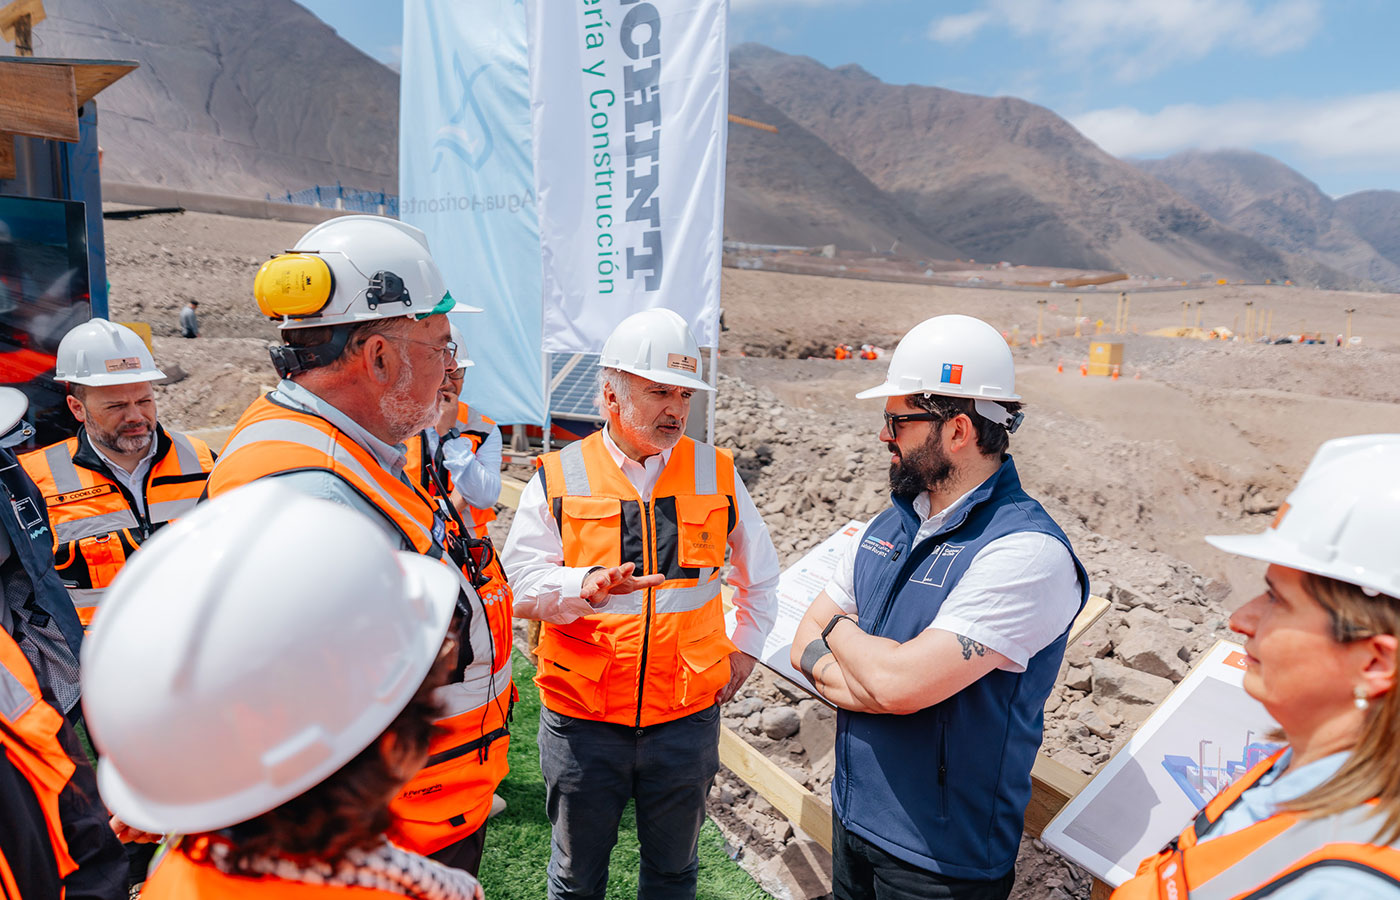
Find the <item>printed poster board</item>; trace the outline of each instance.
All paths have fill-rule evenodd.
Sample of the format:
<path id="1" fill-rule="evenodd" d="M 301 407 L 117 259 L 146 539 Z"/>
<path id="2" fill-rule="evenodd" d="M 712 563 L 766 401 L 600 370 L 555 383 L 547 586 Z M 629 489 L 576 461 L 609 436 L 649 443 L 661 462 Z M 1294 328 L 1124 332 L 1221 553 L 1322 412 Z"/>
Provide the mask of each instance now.
<path id="1" fill-rule="evenodd" d="M 1238 644 L 1223 640 L 1216 644 L 1140 727 L 1131 739 L 1054 818 L 1042 835 L 1043 842 L 1114 887 L 1132 877 L 1139 863 L 1174 838 L 1209 799 L 1279 747 L 1266 737 L 1278 727 L 1262 706 L 1242 689 L 1245 657 Z"/>
<path id="2" fill-rule="evenodd" d="M 778 608 L 775 624 L 766 637 L 760 658 L 761 663 L 821 698 L 810 681 L 790 664 L 790 652 L 796 629 L 813 601 L 826 585 L 850 544 L 866 525 L 860 520 L 851 520 L 781 573 L 778 589 Z M 728 630 L 732 633 L 735 625 L 734 611 L 727 612 Z"/>

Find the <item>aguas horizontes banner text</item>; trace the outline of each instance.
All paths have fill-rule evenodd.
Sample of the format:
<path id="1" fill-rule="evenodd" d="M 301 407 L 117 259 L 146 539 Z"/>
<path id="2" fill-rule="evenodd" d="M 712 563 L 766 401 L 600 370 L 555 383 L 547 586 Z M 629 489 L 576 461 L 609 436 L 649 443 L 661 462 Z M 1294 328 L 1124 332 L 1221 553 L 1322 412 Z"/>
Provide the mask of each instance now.
<path id="1" fill-rule="evenodd" d="M 399 159 L 401 219 L 424 230 L 448 287 L 459 303 L 483 308 L 482 313 L 452 314 L 476 365 L 466 371 L 463 400 L 501 423 L 542 424 L 546 413 L 540 359 L 540 244 L 532 168 L 525 10 L 519 0 L 404 0 L 403 62 L 401 76 Z"/>
<path id="2" fill-rule="evenodd" d="M 702 346 L 716 345 L 719 303 L 727 102 L 726 0 L 531 0 L 529 17 L 532 114 L 543 271 L 543 349 L 552 352 L 597 352 L 616 324 L 631 313 L 654 307 L 672 308 L 686 318 Z"/>

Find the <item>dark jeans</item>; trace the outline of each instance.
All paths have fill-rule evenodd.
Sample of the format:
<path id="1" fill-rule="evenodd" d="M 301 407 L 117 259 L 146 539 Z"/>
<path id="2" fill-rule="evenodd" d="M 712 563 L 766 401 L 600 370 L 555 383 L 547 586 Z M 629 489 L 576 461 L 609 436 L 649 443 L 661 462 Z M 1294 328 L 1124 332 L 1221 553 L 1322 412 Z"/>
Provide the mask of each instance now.
<path id="1" fill-rule="evenodd" d="M 978 881 L 953 878 L 922 869 L 895 857 L 861 837 L 847 831 L 838 818 L 833 818 L 833 894 L 836 900 L 960 900 L 1006 900 L 1014 884 L 1014 869 L 1001 878 L 990 881 Z"/>
<path id="2" fill-rule="evenodd" d="M 608 881 L 609 854 L 616 842 L 619 819 L 629 799 L 635 800 L 637 831 L 640 848 L 639 900 L 694 900 L 696 889 L 698 835 L 705 816 L 705 799 L 718 767 L 719 708 L 715 706 L 684 718 L 640 730 L 622 725 L 578 719 L 542 710 L 538 738 L 548 814 L 553 827 L 548 879 L 549 900 L 602 900 Z"/>
<path id="3" fill-rule="evenodd" d="M 430 854 L 431 858 L 450 867 L 464 870 L 475 876 L 478 872 L 484 849 L 484 838 L 487 825 L 483 823 L 480 828 L 465 837 Z"/>

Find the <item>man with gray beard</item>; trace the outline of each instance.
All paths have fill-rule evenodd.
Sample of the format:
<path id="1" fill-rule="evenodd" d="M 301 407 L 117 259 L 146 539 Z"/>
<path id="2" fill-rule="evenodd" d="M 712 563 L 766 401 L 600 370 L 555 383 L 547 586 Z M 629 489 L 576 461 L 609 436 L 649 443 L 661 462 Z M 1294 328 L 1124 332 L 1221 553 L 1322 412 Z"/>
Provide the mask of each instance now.
<path id="1" fill-rule="evenodd" d="M 391 805 L 390 837 L 397 845 L 475 874 L 482 854 L 486 816 L 494 789 L 506 772 L 507 721 L 513 688 L 507 667 L 497 666 L 497 656 L 509 661 L 510 590 L 488 541 L 464 536 L 444 498 L 430 496 L 404 475 L 406 440 L 437 422 L 439 392 L 458 362 L 446 312 L 455 305 L 421 231 L 396 220 L 373 216 L 344 216 L 314 227 L 293 249 L 273 257 L 258 270 L 253 289 L 261 311 L 278 322 L 284 344 L 269 349 L 282 382 L 243 413 L 209 479 L 205 493 L 212 498 L 261 478 L 275 478 L 301 492 L 358 510 L 379 527 L 398 548 L 447 562 L 465 576 L 454 631 L 459 649 L 449 682 L 434 695 L 443 711 L 423 769 Z"/>

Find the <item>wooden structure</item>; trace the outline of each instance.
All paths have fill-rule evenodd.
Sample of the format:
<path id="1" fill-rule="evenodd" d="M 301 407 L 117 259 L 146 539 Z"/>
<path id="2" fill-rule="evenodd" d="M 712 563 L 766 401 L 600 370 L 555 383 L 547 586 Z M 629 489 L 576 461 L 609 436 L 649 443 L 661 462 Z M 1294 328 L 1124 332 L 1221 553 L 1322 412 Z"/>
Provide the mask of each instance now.
<path id="1" fill-rule="evenodd" d="M 23 136 L 68 142 L 79 141 L 79 110 L 102 90 L 136 68 L 138 64 L 131 61 L 54 59 L 31 57 L 16 57 L 0 60 L 0 179 L 16 178 L 15 136 Z"/>

